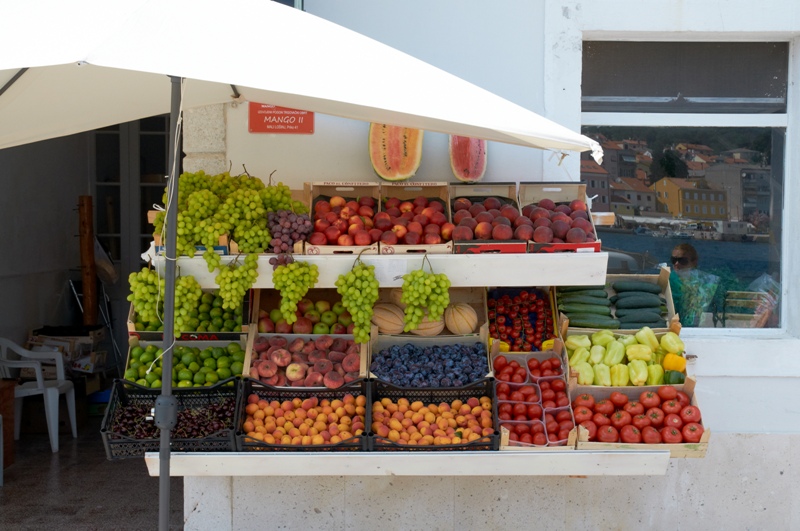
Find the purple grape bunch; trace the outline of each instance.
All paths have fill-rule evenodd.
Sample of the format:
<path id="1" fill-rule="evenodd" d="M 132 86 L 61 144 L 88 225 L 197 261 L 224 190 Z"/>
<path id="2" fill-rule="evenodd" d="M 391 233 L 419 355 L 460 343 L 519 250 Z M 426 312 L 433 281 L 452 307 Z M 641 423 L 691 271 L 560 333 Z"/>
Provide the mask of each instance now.
<path id="1" fill-rule="evenodd" d="M 291 252 L 295 243 L 299 241 L 305 241 L 313 230 L 313 224 L 308 214 L 297 214 L 289 210 L 279 210 L 275 212 L 269 212 L 267 217 L 268 225 L 271 236 L 270 247 L 270 251 L 277 254 Z"/>
<path id="2" fill-rule="evenodd" d="M 269 259 L 269 264 L 273 267 L 273 271 L 277 270 L 278 267 L 282 265 L 287 265 L 294 262 L 292 255 L 287 253 L 281 253 Z"/>

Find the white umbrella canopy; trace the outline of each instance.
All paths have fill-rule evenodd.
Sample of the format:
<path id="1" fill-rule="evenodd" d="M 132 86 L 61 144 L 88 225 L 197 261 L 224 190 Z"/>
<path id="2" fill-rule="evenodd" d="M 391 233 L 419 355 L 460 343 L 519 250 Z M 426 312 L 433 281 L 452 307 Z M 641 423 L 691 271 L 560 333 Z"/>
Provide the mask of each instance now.
<path id="1" fill-rule="evenodd" d="M 241 0 L 233 4 L 212 0 L 129 0 L 124 2 L 28 0 L 3 7 L 0 31 L 0 149 L 170 112 L 170 76 L 186 78 L 183 109 L 231 101 L 233 84 L 244 99 L 364 121 L 392 124 L 550 150 L 591 151 L 597 158 L 603 154 L 597 142 L 459 78 L 372 39 L 312 15 L 266 0 Z M 5 84 L 17 75 L 17 79 L 2 91 Z"/>

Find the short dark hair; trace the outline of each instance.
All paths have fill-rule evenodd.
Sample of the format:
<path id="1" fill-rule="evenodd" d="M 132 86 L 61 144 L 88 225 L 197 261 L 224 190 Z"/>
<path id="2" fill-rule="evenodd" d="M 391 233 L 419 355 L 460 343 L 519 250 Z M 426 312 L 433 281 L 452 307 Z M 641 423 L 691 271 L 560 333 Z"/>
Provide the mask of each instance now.
<path id="1" fill-rule="evenodd" d="M 690 244 L 686 243 L 682 243 L 675 246 L 673 250 L 680 250 L 686 258 L 688 258 L 690 264 L 697 264 L 699 259 L 698 254 L 695 248 Z"/>

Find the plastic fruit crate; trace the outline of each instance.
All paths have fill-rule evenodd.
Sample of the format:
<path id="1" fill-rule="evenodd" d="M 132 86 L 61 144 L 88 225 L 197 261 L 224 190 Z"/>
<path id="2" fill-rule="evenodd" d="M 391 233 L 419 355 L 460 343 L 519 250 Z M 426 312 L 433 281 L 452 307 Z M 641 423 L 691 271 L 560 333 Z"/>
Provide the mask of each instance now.
<path id="1" fill-rule="evenodd" d="M 251 451 L 280 451 L 303 452 L 336 451 L 356 452 L 367 450 L 367 420 L 370 416 L 370 410 L 369 389 L 365 379 L 355 380 L 336 389 L 312 388 L 299 387 L 289 388 L 281 388 L 273 387 L 251 378 L 245 378 L 242 382 L 236 410 L 236 442 L 238 451 L 242 452 Z M 306 445 L 284 444 L 272 444 L 248 436 L 243 432 L 242 427 L 247 417 L 246 408 L 249 396 L 253 393 L 257 394 L 261 400 L 282 402 L 291 401 L 296 398 L 303 400 L 314 397 L 321 401 L 325 399 L 331 400 L 340 399 L 349 394 L 355 397 L 364 396 L 366 399 L 365 403 L 364 422 L 365 426 L 363 435 L 355 436 L 334 444 L 312 444 Z"/>
<path id="2" fill-rule="evenodd" d="M 460 400 L 465 403 L 471 397 L 479 398 L 483 396 L 489 396 L 494 404 L 494 378 L 489 377 L 469 385 L 456 388 L 410 388 L 398 387 L 378 379 L 370 380 L 372 404 L 388 397 L 392 402 L 397 403 L 399 399 L 404 398 L 410 402 L 421 401 L 426 406 L 433 403 L 437 405 L 444 402 L 449 404 L 456 400 Z M 495 428 L 493 433 L 471 442 L 455 444 L 433 445 L 413 445 L 397 443 L 371 432 L 369 436 L 369 451 L 494 451 L 499 449 L 499 434 Z M 372 423 L 372 416 L 370 411 L 370 426 Z"/>
<path id="3" fill-rule="evenodd" d="M 153 437 L 141 438 L 121 433 L 115 422 L 128 407 L 137 409 L 138 422 L 154 423 L 149 417 L 162 390 L 142 387 L 129 381 L 116 379 L 113 384 L 109 401 L 101 426 L 101 435 L 108 459 L 113 460 L 136 457 L 143 457 L 146 452 L 158 451 L 160 447 L 160 430 L 152 430 Z M 186 410 L 218 405 L 226 401 L 230 401 L 229 414 L 219 420 L 225 424 L 224 428 L 209 435 L 201 437 L 184 437 L 172 435 L 170 449 L 177 452 L 226 452 L 235 451 L 235 410 L 239 385 L 238 378 L 229 378 L 209 387 L 174 388 L 172 395 L 176 397 L 179 422 L 172 434 L 182 431 L 181 412 Z"/>

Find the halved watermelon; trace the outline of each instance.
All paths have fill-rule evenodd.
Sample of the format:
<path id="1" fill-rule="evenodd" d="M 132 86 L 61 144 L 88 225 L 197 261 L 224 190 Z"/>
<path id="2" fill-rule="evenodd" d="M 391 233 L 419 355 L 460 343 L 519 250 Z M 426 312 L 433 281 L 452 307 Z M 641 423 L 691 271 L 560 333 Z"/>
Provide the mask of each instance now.
<path id="1" fill-rule="evenodd" d="M 450 135 L 449 140 L 449 151 L 451 168 L 455 177 L 460 181 L 465 182 L 477 182 L 481 180 L 485 174 L 487 163 L 487 141 L 480 139 L 454 135 Z"/>
<path id="2" fill-rule="evenodd" d="M 375 123 L 371 123 L 369 133 L 369 145 L 370 159 L 375 172 L 381 178 L 388 181 L 402 181 L 410 178 L 416 173 L 420 164 L 424 130 Z"/>

